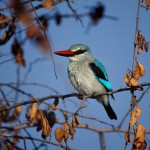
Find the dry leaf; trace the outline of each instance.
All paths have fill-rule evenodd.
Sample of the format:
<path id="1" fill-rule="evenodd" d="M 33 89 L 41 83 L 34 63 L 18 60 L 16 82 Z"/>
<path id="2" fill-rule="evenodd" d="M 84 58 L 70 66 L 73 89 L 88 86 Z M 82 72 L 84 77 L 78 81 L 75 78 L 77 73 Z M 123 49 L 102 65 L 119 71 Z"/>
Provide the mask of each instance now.
<path id="1" fill-rule="evenodd" d="M 127 71 L 126 75 L 124 77 L 124 82 L 130 87 L 140 87 L 141 89 L 141 86 L 139 84 L 138 80 L 137 80 L 131 76 L 129 72 Z M 136 78 L 137 78 L 137 77 L 136 76 Z"/>
<path id="2" fill-rule="evenodd" d="M 80 124 L 75 114 L 72 118 L 72 127 L 78 126 Z"/>
<path id="3" fill-rule="evenodd" d="M 140 123 L 137 124 L 137 129 L 135 135 L 135 140 L 133 141 L 137 141 L 138 139 L 138 142 L 142 142 L 140 143 L 144 142 L 145 138 L 145 130 L 144 126 Z"/>
<path id="4" fill-rule="evenodd" d="M 145 72 L 144 66 L 140 63 L 138 62 L 135 68 L 134 69 L 134 79 L 138 80 L 140 77 L 144 76 Z"/>
<path id="5" fill-rule="evenodd" d="M 135 68 L 134 69 L 134 79 L 136 79 L 137 80 L 145 74 L 145 70 L 143 65 L 142 64 L 138 62 Z"/>
<path id="6" fill-rule="evenodd" d="M 38 123 L 36 130 L 38 132 L 42 130 L 42 128 L 41 119 Z"/>
<path id="7" fill-rule="evenodd" d="M 132 110 L 129 123 L 130 127 L 134 126 L 134 124 L 135 124 L 137 120 L 136 113 L 134 110 Z"/>
<path id="8" fill-rule="evenodd" d="M 65 122 L 63 126 L 64 126 L 64 130 L 68 132 L 69 134 L 69 127 L 70 129 L 69 123 Z"/>
<path id="9" fill-rule="evenodd" d="M 140 55 L 142 51 L 142 47 L 140 46 L 139 45 L 137 54 Z"/>
<path id="10" fill-rule="evenodd" d="M 145 0 L 146 6 L 146 11 L 150 6 L 150 0 Z"/>
<path id="11" fill-rule="evenodd" d="M 58 105 L 59 101 L 58 97 L 57 99 L 56 97 L 55 100 L 53 104 L 56 106 Z"/>
<path id="12" fill-rule="evenodd" d="M 71 140 L 74 140 L 75 131 L 77 131 L 72 127 L 69 128 L 69 133 L 71 136 Z"/>
<path id="13" fill-rule="evenodd" d="M 3 45 L 10 40 L 10 39 L 15 32 L 16 28 L 14 24 L 12 23 L 10 23 L 8 29 L 9 30 L 6 30 L 3 34 L 1 39 L 0 40 L 0 45 Z"/>
<path id="14" fill-rule="evenodd" d="M 50 127 L 54 127 L 53 126 L 56 122 L 56 117 L 54 112 L 50 111 L 47 115 L 46 117 L 49 123 Z"/>
<path id="15" fill-rule="evenodd" d="M 18 16 L 19 21 L 20 21 L 26 25 L 31 25 L 33 22 L 31 16 L 32 16 L 30 11 L 28 10 L 27 5 L 26 5 L 20 0 L 13 0 L 11 1 L 10 2 L 10 7 L 11 5 L 12 9 L 13 7 L 16 15 L 17 18 Z"/>
<path id="16" fill-rule="evenodd" d="M 132 96 L 131 105 L 132 103 L 132 108 L 134 108 L 137 104 L 136 96 Z"/>
<path id="17" fill-rule="evenodd" d="M 137 127 L 134 131 L 134 136 L 133 147 L 139 149 L 141 149 L 141 147 L 146 147 L 147 143 L 146 145 L 145 136 L 145 130 L 144 126 L 140 123 L 139 124 L 138 122 Z"/>
<path id="18" fill-rule="evenodd" d="M 136 118 L 138 119 L 140 116 L 142 112 L 141 108 L 138 106 L 137 105 L 136 112 Z"/>
<path id="19" fill-rule="evenodd" d="M 57 25 L 60 25 L 62 21 L 62 15 L 59 13 L 58 12 L 55 16 L 55 21 Z"/>
<path id="20" fill-rule="evenodd" d="M 20 44 L 16 38 L 15 38 L 12 45 L 12 54 L 15 56 L 16 62 L 17 63 L 20 65 L 25 66 L 24 54 L 23 49 L 22 49 Z"/>
<path id="21" fill-rule="evenodd" d="M 130 133 L 128 132 L 126 132 L 124 137 L 126 141 L 127 142 L 133 143 L 132 142 L 132 138 L 130 138 Z"/>
<path id="22" fill-rule="evenodd" d="M 57 110 L 57 108 L 54 104 L 50 104 L 50 110 Z"/>
<path id="23" fill-rule="evenodd" d="M 27 112 L 26 116 L 29 121 L 32 121 L 33 117 L 34 118 L 37 111 L 37 104 L 36 103 L 32 103 L 32 105 L 31 105 L 27 108 Z"/>
<path id="24" fill-rule="evenodd" d="M 63 141 L 65 132 L 64 129 L 60 128 L 57 128 L 55 131 L 55 139 L 60 143 Z"/>
<path id="25" fill-rule="evenodd" d="M 42 4 L 44 8 L 49 9 L 56 4 L 55 3 L 53 0 L 45 0 L 43 4 Z"/>
<path id="26" fill-rule="evenodd" d="M 124 81 L 129 87 L 129 83 L 132 77 L 128 71 L 127 71 L 124 77 Z"/>
<path id="27" fill-rule="evenodd" d="M 20 114 L 22 110 L 22 106 L 17 106 L 15 109 L 15 111 L 16 115 L 20 115 Z"/>
<path id="28" fill-rule="evenodd" d="M 4 111 L 0 112 L 0 124 L 4 122 L 7 122 L 7 119 L 9 115 L 9 111 Z M 7 105 L 0 105 L 0 108 L 7 108 L 9 106 Z"/>
<path id="29" fill-rule="evenodd" d="M 32 39 L 36 44 L 37 45 L 41 47 L 44 53 L 45 52 L 49 52 L 50 48 L 50 46 L 48 42 L 48 37 L 45 37 L 45 35 L 42 29 L 41 28 L 41 27 L 34 25 L 33 25 L 29 27 L 26 32 L 28 38 Z"/>
<path id="30" fill-rule="evenodd" d="M 140 65 L 141 73 L 141 77 L 144 76 L 145 72 L 144 66 L 140 63 L 138 62 L 139 67 Z"/>
<path id="31" fill-rule="evenodd" d="M 42 28 L 41 29 L 47 30 L 48 28 L 48 22 L 49 24 L 48 20 L 44 14 L 43 16 L 39 17 L 39 19 L 42 25 Z M 40 27 L 41 27 L 41 26 L 40 25 Z"/>
<path id="32" fill-rule="evenodd" d="M 42 138 L 46 138 L 50 133 L 51 130 L 49 125 L 48 121 L 45 116 L 42 115 L 41 121 L 42 129 Z"/>
<path id="33" fill-rule="evenodd" d="M 8 22 L 6 20 L 4 23 L 0 23 L 0 29 L 3 29 L 7 27 L 8 26 Z M 8 18 L 9 17 L 1 14 L 0 15 L 0 22 Z"/>
<path id="34" fill-rule="evenodd" d="M 64 134 L 64 140 L 66 143 L 69 137 L 69 132 L 65 131 Z"/>
<path id="35" fill-rule="evenodd" d="M 149 42 L 145 42 L 144 45 L 144 49 L 147 53 L 149 49 Z"/>

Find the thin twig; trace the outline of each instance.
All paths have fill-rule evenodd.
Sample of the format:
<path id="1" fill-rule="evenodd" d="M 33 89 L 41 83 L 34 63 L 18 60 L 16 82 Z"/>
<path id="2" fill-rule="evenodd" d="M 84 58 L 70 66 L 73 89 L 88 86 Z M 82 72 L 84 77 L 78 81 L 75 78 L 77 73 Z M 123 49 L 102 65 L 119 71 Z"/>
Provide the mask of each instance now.
<path id="1" fill-rule="evenodd" d="M 139 25 L 140 11 L 141 2 L 143 1 L 139 0 L 138 0 L 138 6 L 136 20 L 136 25 L 135 32 L 134 45 L 133 57 L 132 68 L 132 74 L 134 71 L 134 67 L 136 60 L 136 52 L 137 54 L 136 50 L 137 42 L 137 37 L 139 29 Z"/>
<path id="2" fill-rule="evenodd" d="M 56 146 L 58 146 L 58 144 L 56 144 L 56 143 L 45 140 L 34 137 L 22 136 L 18 135 L 4 134 L 0 134 L 0 136 L 10 138 L 18 138 L 24 140 L 24 139 L 37 141 L 49 144 Z M 61 144 L 60 147 L 64 149 L 67 148 Z M 70 148 L 70 150 L 74 150 L 72 149 Z"/>

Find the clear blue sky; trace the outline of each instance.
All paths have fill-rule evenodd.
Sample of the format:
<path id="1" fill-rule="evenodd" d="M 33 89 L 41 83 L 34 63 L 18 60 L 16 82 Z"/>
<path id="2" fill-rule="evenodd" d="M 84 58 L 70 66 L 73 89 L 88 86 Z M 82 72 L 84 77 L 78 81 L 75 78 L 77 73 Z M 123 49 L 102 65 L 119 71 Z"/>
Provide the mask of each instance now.
<path id="1" fill-rule="evenodd" d="M 84 27 L 82 27 L 81 23 L 73 18 L 67 19 L 63 19 L 60 26 L 56 26 L 55 22 L 51 19 L 48 34 L 52 48 L 52 51 L 61 50 L 69 48 L 71 44 L 82 43 L 88 45 L 93 53 L 93 55 L 103 63 L 108 72 L 110 82 L 114 90 L 121 88 L 126 86 L 123 79 L 127 69 L 131 69 L 133 52 L 133 45 L 135 33 L 135 26 L 138 0 L 126 0 L 122 1 L 118 0 L 106 0 L 102 1 L 106 8 L 105 13 L 107 15 L 111 15 L 119 19 L 116 21 L 104 18 L 95 26 L 91 26 L 90 30 L 87 33 L 87 27 L 90 21 L 88 17 L 82 19 Z M 55 78 L 52 62 L 50 56 L 46 56 L 41 53 L 36 46 L 29 42 L 27 42 L 25 47 L 24 47 L 27 66 L 25 69 L 21 69 L 21 80 L 23 80 L 25 74 L 28 69 L 30 62 L 34 61 L 37 58 L 45 58 L 45 60 L 37 63 L 32 67 L 32 71 L 28 76 L 26 82 L 35 82 L 47 85 L 59 92 L 57 93 L 66 94 L 76 92 L 70 83 L 67 74 L 67 66 L 69 62 L 66 58 L 53 55 L 58 79 Z M 130 105 L 131 94 L 128 92 L 114 94 L 115 100 L 114 102 L 110 97 L 111 104 L 115 111 L 118 117 L 117 121 L 109 120 L 102 106 L 94 100 L 88 100 L 87 108 L 82 111 L 82 114 L 88 116 L 97 118 L 101 120 L 117 126 L 128 110 Z M 100 149 L 98 134 L 91 131 L 77 129 L 76 132 L 74 141 L 68 141 L 68 145 L 71 147 L 79 150 L 83 149 L 90 150 L 96 150 Z M 105 133 L 106 147 L 108 150 L 115 149 L 123 149 L 125 143 L 124 134 L 120 133 Z M 1 82 L 16 82 L 16 66 L 12 61 L 0 66 L 1 78 Z M 150 11 L 145 11 L 145 9 L 141 7 L 140 28 L 146 40 L 150 42 L 150 23 L 149 19 L 150 15 Z M 139 120 L 148 130 L 150 126 L 150 122 L 148 118 L 150 112 L 149 103 L 149 94 L 147 93 L 139 104 L 142 110 L 142 114 Z M 84 0 L 82 1 L 76 1 L 73 6 L 76 10 L 78 14 L 88 11 L 90 7 L 96 6 L 98 0 Z M 21 88 L 37 97 L 46 96 L 50 94 L 58 94 L 45 88 L 40 88 L 32 86 L 22 86 Z M 139 82 L 149 82 L 150 74 L 149 70 L 150 68 L 148 60 L 149 60 L 150 54 L 144 52 L 136 59 L 145 66 L 146 74 Z M 37 13 L 55 13 L 58 9 L 61 14 L 72 13 L 70 9 L 68 8 L 66 2 L 58 5 L 50 10 L 41 10 Z M 66 109 L 73 112 L 77 110 L 76 104 L 79 104 L 79 100 L 72 98 L 66 101 Z M 90 120 L 83 120 L 79 118 L 82 122 L 101 128 L 108 128 L 109 126 Z M 0 50 L 5 53 L 10 53 L 10 47 L 6 46 L 1 46 Z M 40 133 L 36 133 L 36 128 L 31 130 L 33 136 L 40 137 Z M 128 128 L 129 115 L 123 125 L 123 128 Z M 138 97 L 143 93 L 138 91 L 134 93 Z M 20 101 L 27 100 L 23 95 Z M 58 106 L 65 109 L 61 102 Z M 56 147 L 50 147 L 49 149 L 56 149 Z M 26 122 L 24 117 L 21 121 Z M 62 116 L 58 114 L 58 119 Z M 51 137 L 54 137 L 53 132 Z M 127 147 L 130 148 L 131 144 Z"/>

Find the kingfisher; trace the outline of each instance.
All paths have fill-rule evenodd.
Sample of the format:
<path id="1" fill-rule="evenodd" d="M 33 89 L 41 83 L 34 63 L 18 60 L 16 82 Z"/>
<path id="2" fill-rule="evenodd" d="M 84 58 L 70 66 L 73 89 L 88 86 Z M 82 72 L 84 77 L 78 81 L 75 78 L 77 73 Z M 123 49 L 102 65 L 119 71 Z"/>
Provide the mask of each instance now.
<path id="1" fill-rule="evenodd" d="M 110 119 L 114 119 L 117 120 L 117 117 L 115 113 L 110 104 L 109 100 L 109 96 L 108 94 L 102 95 L 103 94 L 112 91 L 112 88 L 110 82 L 109 83 L 107 72 L 105 68 L 102 63 L 93 57 L 91 53 L 90 49 L 87 45 L 81 44 L 74 44 L 67 50 L 60 50 L 53 53 L 62 56 L 64 56 L 69 58 L 70 62 L 68 66 L 68 76 L 73 86 L 78 92 L 84 96 L 88 95 L 93 96 L 94 96 L 99 103 L 101 103 L 106 111 L 106 112 Z M 113 99 L 114 99 L 113 95 L 111 95 Z"/>

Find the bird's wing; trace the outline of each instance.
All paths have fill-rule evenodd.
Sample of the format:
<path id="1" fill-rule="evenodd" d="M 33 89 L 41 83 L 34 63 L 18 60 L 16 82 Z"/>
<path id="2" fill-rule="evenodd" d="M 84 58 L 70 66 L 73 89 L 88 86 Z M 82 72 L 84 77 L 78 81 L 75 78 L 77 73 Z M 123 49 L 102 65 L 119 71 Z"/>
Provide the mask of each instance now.
<path id="1" fill-rule="evenodd" d="M 105 87 L 108 92 L 113 90 L 112 89 L 112 88 L 108 80 L 108 76 L 105 68 L 102 64 L 103 63 L 101 63 L 97 60 L 95 58 L 95 62 L 91 63 L 90 62 L 90 66 L 96 77 L 101 84 Z"/>

